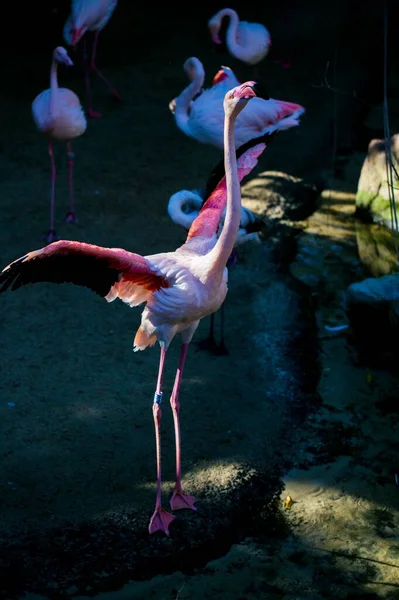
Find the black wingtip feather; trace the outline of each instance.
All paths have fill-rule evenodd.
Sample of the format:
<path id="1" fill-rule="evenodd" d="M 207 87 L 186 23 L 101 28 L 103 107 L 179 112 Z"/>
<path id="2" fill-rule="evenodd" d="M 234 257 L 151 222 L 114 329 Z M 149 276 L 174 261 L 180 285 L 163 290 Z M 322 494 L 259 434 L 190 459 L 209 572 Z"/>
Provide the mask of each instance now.
<path id="1" fill-rule="evenodd" d="M 224 158 L 222 158 L 213 170 L 208 179 L 205 189 L 205 193 L 203 203 L 203 205 L 216 188 L 225 175 Z M 278 130 L 268 133 L 267 133 L 249 140 L 238 148 L 236 150 L 236 158 L 237 160 L 247 151 L 251 148 L 261 143 L 269 145 L 278 134 Z"/>
<path id="2" fill-rule="evenodd" d="M 3 270 L 0 276 L 0 294 L 8 290 L 14 291 L 27 284 L 42 282 L 61 283 L 72 283 L 76 285 L 86 287 L 103 297 L 107 295 L 112 287 L 119 279 L 121 273 L 118 269 L 110 267 L 107 260 L 89 255 L 82 254 L 78 255 L 57 253 L 52 255 L 40 254 L 33 256 L 26 255 L 16 260 Z"/>

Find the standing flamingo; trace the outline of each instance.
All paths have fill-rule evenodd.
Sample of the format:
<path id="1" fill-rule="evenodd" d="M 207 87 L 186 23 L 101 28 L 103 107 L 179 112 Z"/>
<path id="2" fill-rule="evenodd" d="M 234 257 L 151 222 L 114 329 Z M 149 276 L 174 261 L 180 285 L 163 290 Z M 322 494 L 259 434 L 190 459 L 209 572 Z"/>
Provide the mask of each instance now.
<path id="1" fill-rule="evenodd" d="M 106 84 L 110 90 L 112 95 L 115 99 L 120 100 L 119 94 L 101 72 L 97 67 L 95 61 L 97 49 L 99 32 L 105 27 L 112 15 L 117 5 L 118 0 L 72 0 L 71 9 L 71 13 L 68 18 L 64 27 L 64 38 L 67 44 L 75 46 L 87 31 L 95 31 L 90 64 L 88 60 L 86 44 L 86 40 L 84 40 L 84 46 L 83 50 L 84 54 L 85 78 L 88 104 L 88 116 L 93 118 L 100 117 L 101 113 L 93 110 L 92 101 L 92 96 L 90 80 L 90 71 L 95 72 Z"/>
<path id="2" fill-rule="evenodd" d="M 220 212 L 220 221 L 217 235 L 221 231 L 225 217 L 226 193 L 223 197 L 223 180 L 225 179 L 224 162 L 222 159 L 213 170 L 203 190 L 181 190 L 170 197 L 168 205 L 168 214 L 174 222 L 188 230 L 201 211 L 204 219 L 209 209 L 207 200 L 214 195 L 215 189 L 218 188 L 218 208 Z M 259 148 L 256 156 L 258 157 L 274 138 L 277 132 L 267 134 L 259 138 L 254 138 L 236 150 L 238 173 L 240 182 L 250 173 L 257 163 L 255 159 L 254 147 Z M 242 205 L 241 209 L 240 224 L 234 247 L 250 241 L 260 242 L 259 232 L 264 228 L 265 224 L 263 220 L 257 217 L 247 208 Z M 217 355 L 224 355 L 229 354 L 224 339 L 224 303 L 220 309 L 220 343 L 215 342 L 215 313 L 210 314 L 210 325 L 208 337 L 199 343 L 200 347 L 210 350 Z M 228 261 L 227 267 L 236 263 L 235 247 Z M 212 210 L 215 210 L 212 202 Z"/>
<path id="3" fill-rule="evenodd" d="M 190 57 L 184 64 L 184 69 L 187 73 L 190 68 L 193 78 L 188 85 L 175 100 L 173 108 L 176 125 L 188 136 L 193 138 L 200 142 L 223 148 L 223 124 L 224 120 L 223 105 L 223 97 L 219 91 L 219 87 L 223 82 L 223 78 L 218 84 L 203 90 L 205 74 L 202 64 L 197 57 Z M 298 104 L 269 98 L 255 97 L 247 109 L 238 116 L 235 127 L 235 139 L 237 148 L 251 139 L 276 130 L 288 129 L 299 124 L 299 118 L 306 110 Z M 232 70 L 228 77 L 230 82 L 232 75 Z M 198 94 L 202 89 L 202 93 Z"/>
<path id="4" fill-rule="evenodd" d="M 257 65 L 268 54 L 271 44 L 271 37 L 269 32 L 264 25 L 257 23 L 252 23 L 244 21 L 240 21 L 237 12 L 230 8 L 225 8 L 218 11 L 208 22 L 208 27 L 214 44 L 219 45 L 223 42 L 220 37 L 220 32 L 224 18 L 229 18 L 229 23 L 226 33 L 226 43 L 228 51 L 232 56 L 249 65 Z"/>
<path id="5" fill-rule="evenodd" d="M 116 248 L 105 248 L 84 243 L 63 240 L 27 254 L 8 265 L 0 275 L 1 293 L 10 288 L 14 290 L 29 283 L 48 281 L 57 283 L 69 282 L 88 287 L 110 302 L 118 297 L 132 307 L 146 302 L 134 341 L 134 351 L 142 350 L 159 342 L 161 348 L 159 369 L 153 405 L 156 444 L 157 486 L 155 509 L 149 524 L 149 532 L 162 531 L 168 535 L 170 524 L 175 517 L 164 509 L 161 502 L 161 437 L 160 433 L 162 388 L 165 360 L 168 348 L 175 335 L 180 333 L 182 338 L 181 355 L 170 401 L 173 413 L 176 445 L 176 483 L 170 503 L 172 510 L 185 509 L 196 510 L 195 498 L 183 492 L 181 481 L 181 453 L 179 411 L 179 391 L 189 344 L 202 318 L 219 309 L 227 294 L 227 273 L 226 264 L 234 246 L 240 221 L 241 197 L 235 152 L 234 125 L 236 118 L 250 100 L 256 96 L 255 82 L 249 81 L 233 89 L 226 94 L 224 103 L 225 119 L 224 137 L 225 143 L 225 178 L 222 184 L 227 192 L 227 211 L 222 232 L 218 238 L 215 233 L 220 219 L 217 188 L 214 197 L 208 198 L 206 214 L 201 213 L 190 229 L 186 242 L 175 251 L 143 256 Z"/>
<path id="6" fill-rule="evenodd" d="M 55 241 L 56 237 L 54 222 L 55 202 L 55 188 L 56 172 L 53 151 L 53 139 L 67 141 L 69 181 L 69 211 L 65 218 L 67 222 L 72 223 L 76 221 L 74 206 L 73 177 L 73 169 L 74 157 L 70 140 L 83 134 L 86 129 L 87 123 L 79 99 L 75 93 L 65 88 L 59 88 L 57 77 L 57 67 L 59 63 L 69 66 L 74 65 L 63 47 L 57 47 L 53 53 L 50 78 L 50 88 L 40 93 L 34 100 L 32 104 L 32 112 L 37 128 L 49 137 L 48 145 L 51 164 L 51 194 L 50 217 L 50 229 L 44 238 L 49 242 Z"/>

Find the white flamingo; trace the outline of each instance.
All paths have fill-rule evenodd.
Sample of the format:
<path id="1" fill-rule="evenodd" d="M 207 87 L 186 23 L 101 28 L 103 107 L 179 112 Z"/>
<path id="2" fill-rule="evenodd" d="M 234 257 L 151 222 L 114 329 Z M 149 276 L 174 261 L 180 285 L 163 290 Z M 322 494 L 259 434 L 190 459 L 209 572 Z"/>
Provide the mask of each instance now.
<path id="1" fill-rule="evenodd" d="M 269 32 L 265 26 L 259 23 L 252 23 L 244 21 L 240 21 L 237 12 L 230 8 L 224 8 L 216 13 L 208 22 L 208 27 L 214 44 L 220 45 L 222 41 L 220 37 L 220 31 L 223 19 L 227 17 L 229 21 L 226 33 L 226 45 L 229 52 L 232 56 L 249 65 L 255 65 L 265 58 L 269 51 L 271 44 L 271 37 Z"/>
<path id="2" fill-rule="evenodd" d="M 223 149 L 223 124 L 224 120 L 223 103 L 223 95 L 233 79 L 237 80 L 231 70 L 222 69 L 227 76 L 208 89 L 203 89 L 205 72 L 201 61 L 195 57 L 191 57 L 184 62 L 184 70 L 189 75 L 190 83 L 173 102 L 174 116 L 176 124 L 182 132 L 202 143 L 210 144 Z M 304 107 L 295 103 L 269 98 L 255 97 L 246 110 L 238 115 L 235 127 L 235 142 L 237 148 L 253 138 L 278 130 L 287 129 L 298 125 L 300 116 L 305 112 Z"/>
<path id="3" fill-rule="evenodd" d="M 48 149 L 51 162 L 51 194 L 50 217 L 50 228 L 45 237 L 49 243 L 56 239 L 54 220 L 55 204 L 55 191 L 56 171 L 53 150 L 53 140 L 64 140 L 67 144 L 69 180 L 69 211 L 66 217 L 66 221 L 72 223 L 76 221 L 74 206 L 73 181 L 73 169 L 74 157 L 70 140 L 79 136 L 85 132 L 87 124 L 78 95 L 66 88 L 59 88 L 57 74 L 58 63 L 68 66 L 73 66 L 72 61 L 63 47 L 57 47 L 53 53 L 50 76 L 50 88 L 43 91 L 35 98 L 32 104 L 32 110 L 33 118 L 38 129 L 48 137 Z"/>

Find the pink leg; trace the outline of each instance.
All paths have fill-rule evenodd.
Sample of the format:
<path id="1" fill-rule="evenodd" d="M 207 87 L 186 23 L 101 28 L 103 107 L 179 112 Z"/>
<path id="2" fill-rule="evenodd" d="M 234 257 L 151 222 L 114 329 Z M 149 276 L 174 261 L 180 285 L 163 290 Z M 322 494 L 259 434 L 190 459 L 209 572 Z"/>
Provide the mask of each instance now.
<path id="1" fill-rule="evenodd" d="M 157 385 L 153 405 L 153 413 L 155 429 L 156 445 L 157 479 L 157 488 L 155 509 L 149 524 L 149 533 L 151 534 L 159 530 L 163 531 L 167 535 L 169 535 L 169 525 L 176 518 L 162 508 L 161 495 L 161 443 L 160 426 L 162 415 L 162 411 L 160 405 L 162 401 L 162 386 L 166 352 L 165 348 L 161 347 L 161 351 Z"/>
<path id="2" fill-rule="evenodd" d="M 67 153 L 68 172 L 69 194 L 69 211 L 64 219 L 68 223 L 76 223 L 77 221 L 75 214 L 74 207 L 74 201 L 73 178 L 73 173 L 74 155 L 72 151 L 71 142 L 67 140 Z"/>
<path id="3" fill-rule="evenodd" d="M 181 446 L 180 431 L 179 414 L 180 410 L 179 395 L 180 386 L 185 362 L 188 350 L 188 344 L 183 344 L 178 368 L 170 401 L 173 413 L 175 432 L 176 456 L 176 482 L 173 494 L 170 503 L 172 510 L 187 509 L 196 510 L 194 497 L 186 494 L 182 491 L 181 480 Z"/>
<path id="4" fill-rule="evenodd" d="M 54 227 L 55 205 L 55 191 L 56 171 L 54 157 L 53 152 L 52 141 L 50 140 L 48 144 L 48 149 L 50 157 L 51 165 L 51 193 L 50 216 L 50 228 L 47 234 L 45 234 L 44 238 L 49 244 L 57 239 Z"/>
<path id="5" fill-rule="evenodd" d="M 115 99 L 120 100 L 119 93 L 114 89 L 112 85 L 105 77 L 95 65 L 95 58 L 97 50 L 99 31 L 96 31 L 93 45 L 91 62 L 90 66 L 93 71 L 103 80 L 110 90 L 112 95 Z"/>
<path id="6" fill-rule="evenodd" d="M 87 49 L 86 40 L 84 37 L 83 42 L 83 57 L 85 73 L 85 78 L 86 92 L 88 105 L 88 109 L 87 113 L 89 117 L 94 118 L 101 117 L 101 113 L 94 111 L 92 107 L 92 93 L 90 79 L 90 67 L 89 63 Z"/>

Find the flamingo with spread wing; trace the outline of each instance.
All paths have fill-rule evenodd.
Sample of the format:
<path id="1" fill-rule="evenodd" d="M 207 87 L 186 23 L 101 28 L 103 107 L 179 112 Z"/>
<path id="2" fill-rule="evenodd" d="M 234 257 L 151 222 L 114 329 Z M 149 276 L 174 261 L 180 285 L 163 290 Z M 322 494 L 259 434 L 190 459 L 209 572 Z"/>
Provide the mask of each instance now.
<path id="1" fill-rule="evenodd" d="M 174 419 L 176 446 L 176 484 L 170 502 L 172 510 L 185 509 L 196 510 L 195 498 L 183 492 L 181 477 L 180 411 L 179 396 L 182 375 L 189 345 L 201 319 L 219 309 L 227 294 L 227 262 L 234 246 L 240 222 L 241 206 L 240 185 L 235 152 L 234 125 L 237 116 L 256 95 L 256 84 L 251 80 L 227 92 L 224 102 L 225 121 L 224 134 L 225 156 L 225 176 L 205 204 L 203 209 L 191 227 L 185 243 L 175 251 L 143 256 L 118 248 L 106 248 L 79 242 L 62 240 L 27 254 L 8 265 L 0 275 L 1 293 L 8 289 L 15 290 L 29 283 L 48 281 L 56 283 L 68 282 L 90 288 L 110 302 L 118 298 L 132 307 L 145 303 L 140 325 L 134 340 L 134 351 L 143 350 L 158 342 L 161 348 L 159 369 L 153 405 L 156 445 L 157 475 L 157 487 L 155 508 L 148 527 L 151 534 L 159 530 L 169 535 L 169 525 L 175 517 L 163 508 L 161 500 L 161 410 L 164 367 L 168 348 L 176 334 L 181 334 L 182 344 L 180 359 L 170 401 Z M 264 145 L 260 143 L 247 158 L 249 171 Z M 215 235 L 227 197 L 227 209 L 223 227 L 219 236 Z"/>

